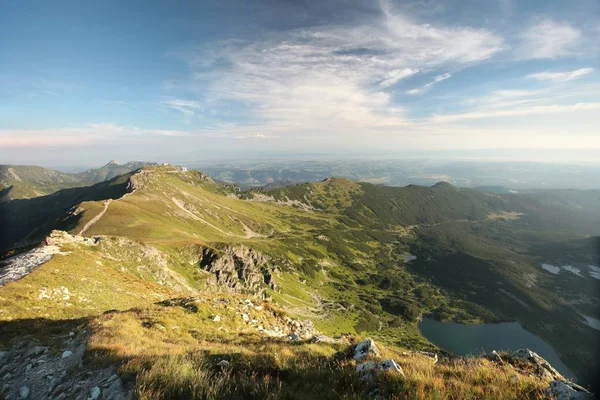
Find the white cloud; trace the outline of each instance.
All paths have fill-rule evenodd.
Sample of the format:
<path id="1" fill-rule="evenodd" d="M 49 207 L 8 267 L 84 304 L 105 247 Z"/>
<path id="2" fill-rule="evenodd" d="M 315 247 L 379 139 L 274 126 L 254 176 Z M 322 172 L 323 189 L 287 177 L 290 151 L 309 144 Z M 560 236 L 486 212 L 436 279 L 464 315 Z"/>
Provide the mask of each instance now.
<path id="1" fill-rule="evenodd" d="M 165 108 L 176 110 L 184 114 L 185 122 L 189 122 L 194 115 L 199 111 L 202 111 L 204 108 L 201 103 L 197 102 L 197 101 L 181 99 L 169 97 L 165 97 L 160 100 L 156 101 L 158 105 Z"/>
<path id="2" fill-rule="evenodd" d="M 562 105 L 564 104 L 545 105 L 507 109 L 497 110 L 498 109 L 490 110 L 485 109 L 462 113 L 442 115 L 435 115 L 429 119 L 432 122 L 440 123 L 445 122 L 454 122 L 468 120 L 504 117 L 510 117 L 534 115 L 544 115 L 579 111 L 600 110 L 600 103 L 577 103 Z"/>
<path id="3" fill-rule="evenodd" d="M 277 139 L 280 137 L 278 136 L 274 136 L 266 134 L 258 133 L 254 134 L 240 135 L 236 136 L 236 139 Z"/>
<path id="4" fill-rule="evenodd" d="M 580 31 L 569 24 L 565 22 L 558 22 L 551 19 L 540 20 L 520 34 L 521 45 L 516 49 L 517 56 L 522 59 L 551 59 L 572 54 L 579 42 L 582 35 Z"/>
<path id="5" fill-rule="evenodd" d="M 232 103 L 234 112 L 243 106 L 263 130 L 278 135 L 310 135 L 334 132 L 338 135 L 405 124 L 405 109 L 393 102 L 390 87 L 421 72 L 433 72 L 443 69 L 461 69 L 473 63 L 485 61 L 503 49 L 503 38 L 489 31 L 464 27 L 438 26 L 417 23 L 404 16 L 392 13 L 384 2 L 384 17 L 377 20 L 364 20 L 363 24 L 348 26 L 332 25 L 270 33 L 256 40 L 227 40 L 212 46 L 187 49 L 174 53 L 188 62 L 193 70 L 192 81 L 181 85 L 194 90 L 205 99 L 204 108 L 225 111 Z M 438 75 L 438 82 L 451 75 Z M 247 129 L 242 123 L 240 130 Z"/>
<path id="6" fill-rule="evenodd" d="M 384 87 L 388 87 L 393 85 L 397 83 L 401 80 L 405 78 L 409 77 L 419 72 L 417 69 L 405 68 L 403 69 L 393 70 L 388 73 L 386 79 L 380 82 L 380 85 Z"/>
<path id="7" fill-rule="evenodd" d="M 589 74 L 595 70 L 592 68 L 582 68 L 575 70 L 571 71 L 559 72 L 554 72 L 546 71 L 527 75 L 526 77 L 529 78 L 546 81 L 570 81 Z"/>
<path id="8" fill-rule="evenodd" d="M 410 95 L 413 95 L 422 94 L 430 89 L 431 87 L 437 83 L 450 78 L 452 75 L 449 73 L 445 73 L 435 77 L 432 81 L 418 88 L 412 89 L 407 91 L 406 93 Z"/>

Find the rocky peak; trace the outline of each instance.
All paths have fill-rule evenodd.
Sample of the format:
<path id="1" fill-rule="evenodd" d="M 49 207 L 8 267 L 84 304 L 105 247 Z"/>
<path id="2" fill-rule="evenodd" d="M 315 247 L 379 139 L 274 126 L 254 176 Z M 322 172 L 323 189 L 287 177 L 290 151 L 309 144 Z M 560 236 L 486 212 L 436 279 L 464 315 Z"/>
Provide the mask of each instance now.
<path id="1" fill-rule="evenodd" d="M 202 252 L 200 263 L 200 267 L 214 275 L 218 283 L 222 285 L 231 292 L 236 293 L 247 293 L 260 296 L 264 296 L 267 288 L 275 289 L 276 285 L 274 280 L 273 273 L 275 269 L 271 264 L 270 259 L 261 253 L 243 245 L 229 246 L 220 251 L 210 248 L 205 248 Z"/>

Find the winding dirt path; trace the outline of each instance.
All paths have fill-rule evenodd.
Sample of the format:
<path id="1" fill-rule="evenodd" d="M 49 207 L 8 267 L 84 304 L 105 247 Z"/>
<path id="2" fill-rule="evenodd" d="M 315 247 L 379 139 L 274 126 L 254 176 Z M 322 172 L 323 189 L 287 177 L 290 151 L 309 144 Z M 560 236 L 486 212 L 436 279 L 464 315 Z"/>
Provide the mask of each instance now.
<path id="1" fill-rule="evenodd" d="M 99 221 L 101 217 L 105 214 L 111 201 L 113 200 L 109 199 L 104 201 L 104 209 L 96 216 L 85 224 L 85 226 L 80 230 L 81 231 L 77 234 L 81 236 L 91 228 L 95 223 Z"/>

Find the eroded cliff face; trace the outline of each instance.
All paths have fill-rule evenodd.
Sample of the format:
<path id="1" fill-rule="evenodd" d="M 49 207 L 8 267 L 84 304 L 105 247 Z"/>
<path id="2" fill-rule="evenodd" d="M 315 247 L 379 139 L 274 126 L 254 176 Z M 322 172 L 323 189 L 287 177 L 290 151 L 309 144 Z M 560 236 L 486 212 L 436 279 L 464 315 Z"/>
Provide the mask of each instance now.
<path id="1" fill-rule="evenodd" d="M 214 275 L 218 283 L 222 285 L 233 293 L 242 293 L 253 294 L 261 297 L 265 296 L 267 288 L 276 289 L 276 284 L 273 276 L 276 269 L 271 263 L 269 258 L 263 254 L 243 245 L 229 246 L 219 250 L 208 248 L 203 249 L 200 261 L 200 267 Z"/>

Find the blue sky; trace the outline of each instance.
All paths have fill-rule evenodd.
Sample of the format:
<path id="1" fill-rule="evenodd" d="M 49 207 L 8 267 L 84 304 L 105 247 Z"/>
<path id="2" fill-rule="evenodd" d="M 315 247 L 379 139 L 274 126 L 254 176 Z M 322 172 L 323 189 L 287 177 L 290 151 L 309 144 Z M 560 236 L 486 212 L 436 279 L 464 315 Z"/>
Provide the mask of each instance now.
<path id="1" fill-rule="evenodd" d="M 456 151 L 502 149 L 508 156 L 513 149 L 543 150 L 575 155 L 577 149 L 600 149 L 600 2 L 591 0 L 557 1 L 357 1 L 225 1 L 128 2 L 30 1 L 0 3 L 0 163 L 55 165 L 78 165 L 100 163 L 110 159 L 189 160 L 300 153 L 355 154 Z"/>

